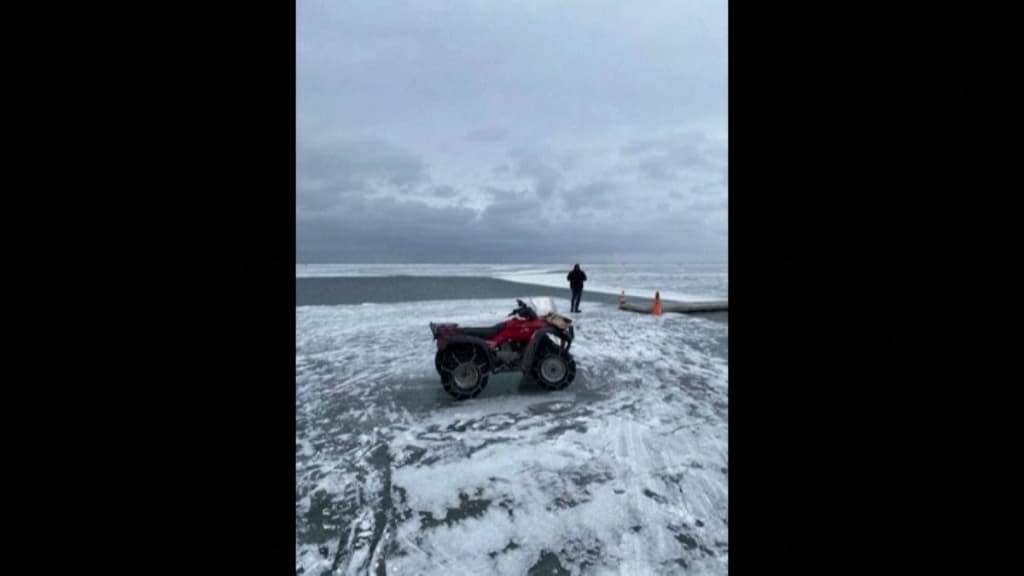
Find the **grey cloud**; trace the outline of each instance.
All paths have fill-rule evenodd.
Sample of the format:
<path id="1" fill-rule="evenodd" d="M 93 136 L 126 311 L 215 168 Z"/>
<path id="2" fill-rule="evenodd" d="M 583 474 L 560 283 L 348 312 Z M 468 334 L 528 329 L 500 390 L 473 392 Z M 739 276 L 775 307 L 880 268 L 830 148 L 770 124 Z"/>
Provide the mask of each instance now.
<path id="1" fill-rule="evenodd" d="M 726 198 L 722 197 L 717 198 L 701 199 L 696 201 L 688 205 L 687 209 L 707 212 L 712 211 L 722 211 L 727 210 L 728 202 Z"/>
<path id="2" fill-rule="evenodd" d="M 539 199 L 535 195 L 520 191 L 493 189 L 489 190 L 495 200 L 480 212 L 477 224 L 484 235 L 500 234 L 518 238 L 519 243 L 541 244 L 541 238 L 537 235 L 549 224 L 549 216 L 546 203 Z"/>
<path id="3" fill-rule="evenodd" d="M 481 190 L 489 200 L 499 201 L 510 196 L 519 197 L 524 197 L 528 194 L 528 190 L 518 190 L 494 186 L 484 186 Z"/>
<path id="4" fill-rule="evenodd" d="M 451 250 L 456 250 L 460 240 L 465 241 L 463 222 L 471 221 L 475 214 L 472 210 L 456 208 L 436 209 L 416 201 L 404 202 L 388 198 L 382 198 L 372 201 L 365 201 L 359 209 L 348 210 L 325 217 L 304 218 L 297 221 L 297 260 L 306 262 L 325 261 L 390 261 L 394 262 L 417 261 L 455 261 L 443 256 L 451 256 Z"/>
<path id="5" fill-rule="evenodd" d="M 492 171 L 495 176 L 509 176 L 513 174 L 513 164 L 510 162 L 503 162 L 492 167 Z"/>
<path id="6" fill-rule="evenodd" d="M 496 3 L 455 2 L 443 8 L 433 4 L 381 2 L 358 3 L 300 3 L 297 14 L 299 105 L 323 107 L 338 124 L 401 122 L 428 115 L 442 119 L 463 134 L 499 116 L 532 133 L 542 133 L 556 126 L 570 131 L 611 122 L 639 120 L 656 125 L 685 113 L 706 118 L 724 117 L 727 91 L 726 3 L 722 2 L 659 2 L 640 10 L 620 2 Z"/>
<path id="7" fill-rule="evenodd" d="M 296 187 L 297 203 L 301 208 L 313 210 L 327 208 L 352 197 L 387 189 L 407 191 L 427 180 L 427 173 L 423 162 L 415 156 L 392 147 L 380 141 L 365 141 L 361 142 L 345 142 L 319 148 L 304 146 L 297 147 L 296 160 Z"/>
<path id="8" fill-rule="evenodd" d="M 531 217 L 536 206 L 509 201 L 503 204 L 497 203 L 481 214 L 463 207 L 435 208 L 418 201 L 403 201 L 392 198 L 381 198 L 362 203 L 361 209 L 342 212 L 326 217 L 300 218 L 297 222 L 297 260 L 308 262 L 322 261 L 441 262 L 485 261 L 490 262 L 518 262 L 524 257 L 535 259 L 544 257 L 549 247 L 533 238 L 543 227 Z"/>
<path id="9" fill-rule="evenodd" d="M 430 189 L 430 194 L 435 197 L 442 198 L 451 198 L 455 197 L 459 194 L 455 189 L 450 186 L 438 186 Z"/>
<path id="10" fill-rule="evenodd" d="M 687 173 L 697 173 L 706 172 L 725 165 L 727 150 L 723 144 L 710 140 L 703 133 L 689 133 L 672 136 L 637 141 L 623 147 L 622 153 L 642 175 L 652 180 L 663 182 L 674 182 Z"/>
<path id="11" fill-rule="evenodd" d="M 663 182 L 672 182 L 676 180 L 677 168 L 674 164 L 653 160 L 646 160 L 638 164 L 639 170 L 649 178 L 655 180 Z"/>
<path id="12" fill-rule="evenodd" d="M 297 258 L 324 261 L 536 261 L 724 255 L 726 224 L 721 207 L 727 205 L 727 142 L 715 140 L 727 129 L 727 4 L 719 0 L 655 0 L 643 9 L 612 0 L 507 3 L 454 0 L 448 3 L 300 1 L 296 9 Z M 668 211 L 656 208 L 660 201 L 668 201 Z"/>
<path id="13" fill-rule="evenodd" d="M 614 205 L 614 199 L 619 187 L 613 182 L 603 180 L 571 188 L 565 191 L 562 195 L 567 210 L 572 214 L 583 212 L 590 212 L 611 209 Z"/>
<path id="14" fill-rule="evenodd" d="M 557 168 L 540 153 L 533 150 L 518 149 L 511 152 L 512 162 L 511 170 L 512 174 L 530 181 L 537 196 L 543 199 L 550 198 L 562 181 L 562 172 Z"/>
<path id="15" fill-rule="evenodd" d="M 481 143 L 492 143 L 504 141 L 508 135 L 508 131 L 502 128 L 496 127 L 487 127 L 474 130 L 466 134 L 466 139 L 472 142 Z"/>
<path id="16" fill-rule="evenodd" d="M 696 230 L 700 221 L 694 213 L 673 219 L 661 213 L 646 221 L 621 219 L 617 222 L 588 218 L 574 218 L 559 212 L 552 214 L 547 205 L 529 194 L 510 191 L 504 200 L 495 202 L 481 212 L 459 207 L 438 208 L 417 201 L 392 198 L 357 199 L 340 211 L 299 217 L 297 221 L 297 260 L 305 262 L 327 261 L 434 262 L 507 262 L 572 260 L 584 258 L 610 258 L 620 255 L 663 257 L 667 251 L 715 249 L 705 238 L 681 238 L 678 229 Z"/>
<path id="17" fill-rule="evenodd" d="M 725 199 L 727 195 L 727 187 L 725 183 L 720 181 L 708 181 L 706 180 L 693 184 L 690 188 L 691 195 L 697 198 L 707 199 L 708 198 L 718 198 Z"/>

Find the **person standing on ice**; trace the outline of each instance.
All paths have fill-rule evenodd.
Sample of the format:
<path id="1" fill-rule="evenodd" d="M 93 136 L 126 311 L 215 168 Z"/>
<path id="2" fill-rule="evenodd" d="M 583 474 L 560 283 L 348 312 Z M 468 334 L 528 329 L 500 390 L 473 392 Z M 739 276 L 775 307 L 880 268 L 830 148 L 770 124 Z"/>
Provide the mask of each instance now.
<path id="1" fill-rule="evenodd" d="M 567 280 L 569 281 L 571 290 L 571 312 L 580 312 L 579 308 L 579 304 L 582 294 L 584 282 L 587 280 L 587 276 L 581 269 L 578 262 L 567 276 Z"/>

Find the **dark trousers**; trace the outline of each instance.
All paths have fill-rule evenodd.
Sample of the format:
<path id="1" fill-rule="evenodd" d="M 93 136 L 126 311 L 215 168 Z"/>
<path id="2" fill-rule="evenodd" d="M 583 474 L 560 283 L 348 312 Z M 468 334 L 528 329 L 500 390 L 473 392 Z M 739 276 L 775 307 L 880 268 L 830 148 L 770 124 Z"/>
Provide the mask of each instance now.
<path id="1" fill-rule="evenodd" d="M 581 297 L 583 289 L 581 288 L 571 288 L 572 295 L 571 302 L 571 311 L 576 312 L 579 308 L 579 304 Z"/>

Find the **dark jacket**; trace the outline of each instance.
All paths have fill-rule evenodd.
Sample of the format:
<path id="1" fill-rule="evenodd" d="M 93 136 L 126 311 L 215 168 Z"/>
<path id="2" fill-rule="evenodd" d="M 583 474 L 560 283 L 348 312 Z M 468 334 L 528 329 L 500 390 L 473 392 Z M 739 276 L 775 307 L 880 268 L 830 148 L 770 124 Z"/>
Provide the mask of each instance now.
<path id="1" fill-rule="evenodd" d="M 586 274 L 580 269 L 574 269 L 567 275 L 567 279 L 570 283 L 571 290 L 580 290 L 583 288 L 583 284 L 587 279 Z"/>

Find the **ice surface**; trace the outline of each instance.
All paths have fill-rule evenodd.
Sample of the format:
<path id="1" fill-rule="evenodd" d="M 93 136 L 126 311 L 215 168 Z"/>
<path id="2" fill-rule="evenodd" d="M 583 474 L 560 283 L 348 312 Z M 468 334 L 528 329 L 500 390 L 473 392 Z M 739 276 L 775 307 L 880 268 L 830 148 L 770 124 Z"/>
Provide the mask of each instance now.
<path id="1" fill-rule="evenodd" d="M 501 274 L 518 273 L 542 273 L 557 269 L 557 265 L 545 266 L 531 265 L 445 264 L 296 264 L 296 277 L 336 277 L 405 275 L 412 276 L 475 276 L 496 277 Z"/>
<path id="2" fill-rule="evenodd" d="M 728 299 L 728 275 L 724 267 L 707 270 L 688 270 L 673 266 L 659 272 L 656 267 L 635 268 L 628 266 L 601 265 L 585 269 L 589 280 L 585 283 L 584 297 L 588 291 L 609 294 L 618 294 L 625 292 L 626 297 L 653 298 L 656 291 L 666 300 L 685 302 Z M 545 286 L 568 288 L 566 277 L 568 271 L 539 272 L 528 270 L 494 271 L 493 277 L 509 281 Z"/>
<path id="3" fill-rule="evenodd" d="M 723 265 L 712 266 L 596 264 L 582 267 L 588 275 L 585 291 L 619 295 L 623 290 L 628 297 L 653 298 L 655 291 L 660 291 L 662 299 L 685 302 L 728 299 L 728 268 Z M 536 285 L 568 289 L 567 275 L 572 265 L 560 264 L 540 265 L 422 264 L 298 264 L 296 268 L 296 277 L 382 276 L 402 275 L 415 276 L 480 276 Z"/>
<path id="4" fill-rule="evenodd" d="M 728 567 L 728 323 L 697 316 L 628 314 L 594 302 L 575 318 L 577 378 L 565 391 L 549 392 L 514 373 L 494 376 L 479 398 L 457 403 L 443 392 L 433 362 L 435 347 L 427 324 L 434 320 L 493 326 L 514 304 L 513 300 L 460 300 L 297 308 L 296 393 L 296 548 L 300 573 L 479 574 L 526 574 L 534 567 L 556 565 L 575 574 L 726 574 Z M 568 308 L 568 300 L 555 299 L 555 305 Z"/>

